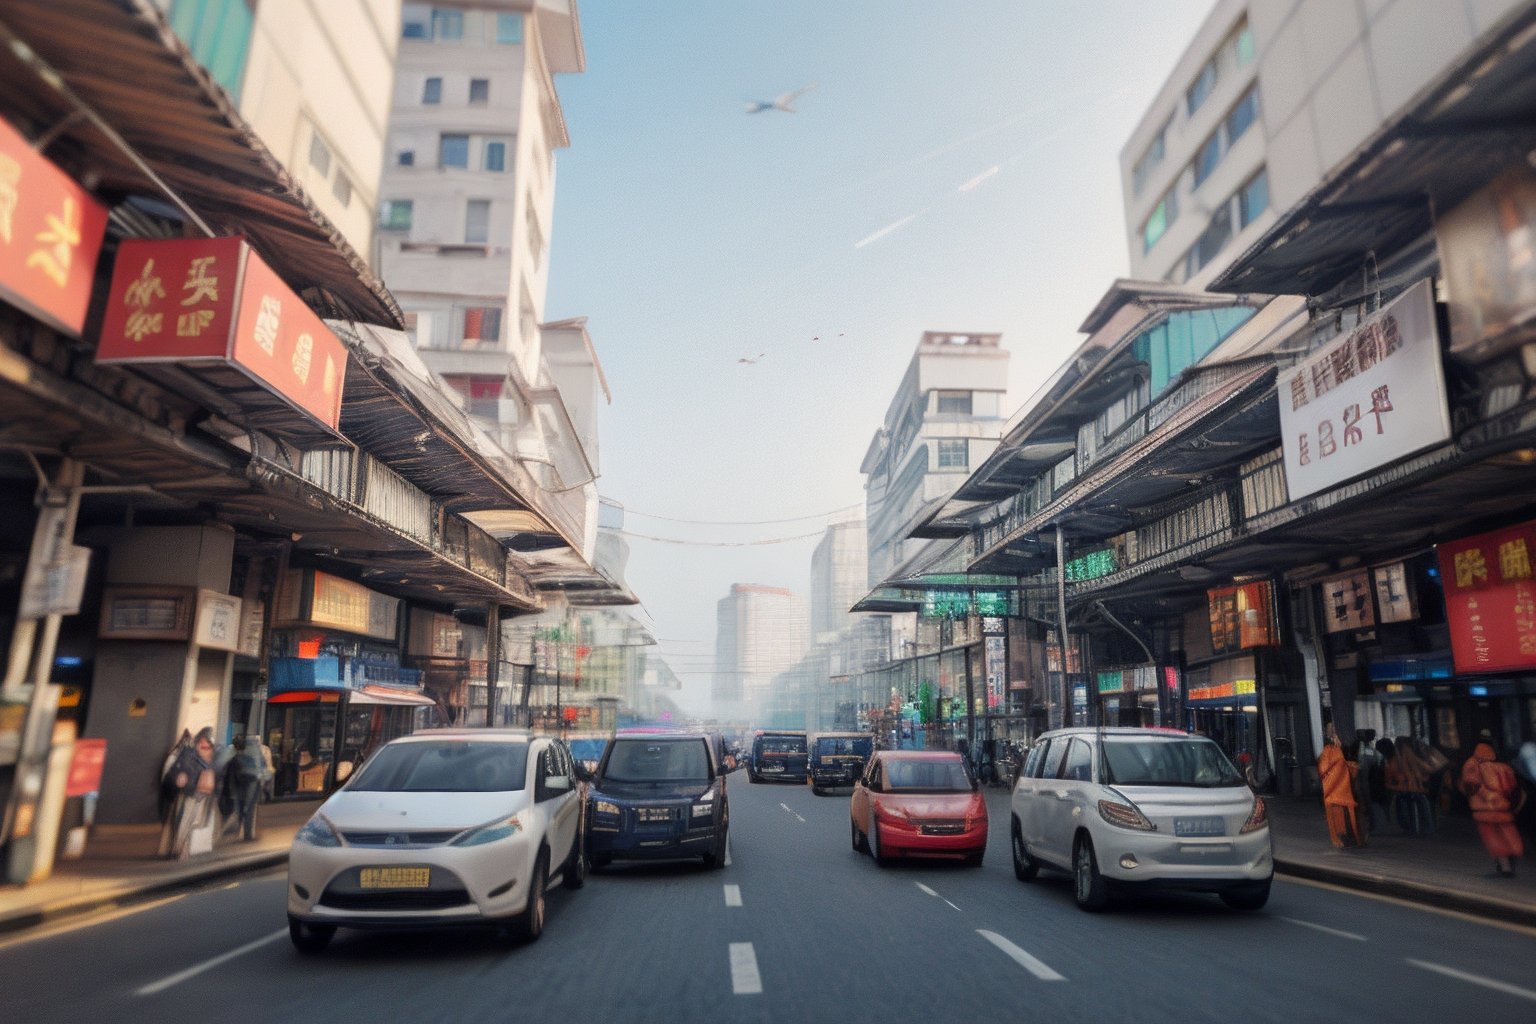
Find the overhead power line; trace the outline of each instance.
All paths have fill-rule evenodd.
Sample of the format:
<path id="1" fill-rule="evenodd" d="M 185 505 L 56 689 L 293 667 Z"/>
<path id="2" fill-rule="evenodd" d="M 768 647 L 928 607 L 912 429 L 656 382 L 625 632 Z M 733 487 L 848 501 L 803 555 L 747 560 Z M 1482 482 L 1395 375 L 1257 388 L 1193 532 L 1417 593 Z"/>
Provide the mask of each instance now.
<path id="1" fill-rule="evenodd" d="M 788 518 L 749 521 L 729 520 L 702 520 L 686 519 L 624 509 L 624 514 L 646 518 L 691 525 L 719 526 L 756 525 L 772 525 L 821 519 L 827 519 L 857 509 L 864 508 L 862 502 L 820 513 Z"/>
<path id="2" fill-rule="evenodd" d="M 679 545 L 705 547 L 739 547 L 773 545 L 807 539 L 821 536 L 825 531 L 818 530 L 813 532 L 785 537 L 767 538 L 744 541 L 705 541 L 680 538 L 671 538 L 635 533 L 628 531 L 617 531 L 625 537 Z"/>

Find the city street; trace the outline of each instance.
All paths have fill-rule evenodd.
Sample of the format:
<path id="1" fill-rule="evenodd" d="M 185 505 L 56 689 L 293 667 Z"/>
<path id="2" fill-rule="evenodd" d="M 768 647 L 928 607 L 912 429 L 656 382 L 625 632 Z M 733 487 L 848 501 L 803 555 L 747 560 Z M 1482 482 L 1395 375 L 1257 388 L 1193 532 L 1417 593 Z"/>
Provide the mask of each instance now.
<path id="1" fill-rule="evenodd" d="M 1007 853 L 1007 794 L 990 789 L 991 844 L 983 867 L 917 862 L 882 869 L 849 849 L 846 795 L 816 797 L 804 786 L 748 784 L 739 772 L 731 778 L 732 834 L 728 866 L 712 872 L 695 863 L 618 865 L 594 875 L 583 890 L 551 892 L 548 929 L 536 945 L 514 946 L 490 932 L 387 934 L 344 932 L 320 957 L 300 957 L 286 939 L 282 873 L 259 874 L 160 901 L 19 934 L 0 943 L 0 982 L 7 994 L 7 1019 L 18 1021 L 160 1021 L 188 1014 L 228 1011 L 243 1020 L 525 1019 L 718 1021 L 978 1019 L 1003 1012 L 1066 1020 L 1292 1021 L 1306 1019 L 1519 1020 L 1536 1011 L 1536 931 L 1283 879 L 1263 912 L 1245 916 L 1203 896 L 1125 902 L 1096 917 L 1075 909 L 1066 877 L 1048 875 L 1028 885 L 1014 880 Z"/>

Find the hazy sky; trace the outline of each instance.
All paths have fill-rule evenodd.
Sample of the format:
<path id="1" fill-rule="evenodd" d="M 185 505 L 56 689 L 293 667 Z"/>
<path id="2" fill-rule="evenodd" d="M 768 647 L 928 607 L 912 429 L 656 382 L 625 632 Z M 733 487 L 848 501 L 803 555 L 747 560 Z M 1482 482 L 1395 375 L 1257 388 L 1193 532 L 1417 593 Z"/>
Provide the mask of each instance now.
<path id="1" fill-rule="evenodd" d="M 655 621 L 664 654 L 685 681 L 682 704 L 706 711 L 716 604 L 733 582 L 766 583 L 808 593 L 810 555 L 830 512 L 863 503 L 862 459 L 924 331 L 999 332 L 1011 358 L 1009 411 L 1029 396 L 1080 340 L 1077 327 L 1128 263 L 1119 187 L 1118 151 L 1209 9 L 1213 0 L 696 0 L 580 0 L 587 71 L 556 77 L 572 145 L 559 153 L 547 319 L 585 315 L 614 397 L 601 420 L 601 493 L 627 506 L 631 551 L 627 579 Z M 747 105 L 813 83 L 795 112 L 744 113 Z"/>

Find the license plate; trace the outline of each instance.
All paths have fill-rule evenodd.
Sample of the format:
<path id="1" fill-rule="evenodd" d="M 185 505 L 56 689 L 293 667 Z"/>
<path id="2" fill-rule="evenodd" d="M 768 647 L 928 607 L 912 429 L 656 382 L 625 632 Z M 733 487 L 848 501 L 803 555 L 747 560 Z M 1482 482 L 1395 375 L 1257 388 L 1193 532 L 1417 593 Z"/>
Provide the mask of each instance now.
<path id="1" fill-rule="evenodd" d="M 637 809 L 637 817 L 640 822 L 648 822 L 667 821 L 671 820 L 671 810 L 668 808 L 647 808 L 643 807 Z"/>
<path id="2" fill-rule="evenodd" d="M 785 770 L 783 765 L 777 764 L 766 764 L 763 769 L 765 773 L 781 773 Z"/>
<path id="3" fill-rule="evenodd" d="M 428 888 L 430 884 L 430 867 L 377 867 L 360 869 L 360 887 L 366 889 L 415 889 Z"/>
<path id="4" fill-rule="evenodd" d="M 1174 822 L 1174 831 L 1176 836 L 1184 837 L 1189 836 L 1219 836 L 1225 834 L 1225 820 L 1218 816 L 1207 816 L 1205 817 L 1176 818 Z"/>

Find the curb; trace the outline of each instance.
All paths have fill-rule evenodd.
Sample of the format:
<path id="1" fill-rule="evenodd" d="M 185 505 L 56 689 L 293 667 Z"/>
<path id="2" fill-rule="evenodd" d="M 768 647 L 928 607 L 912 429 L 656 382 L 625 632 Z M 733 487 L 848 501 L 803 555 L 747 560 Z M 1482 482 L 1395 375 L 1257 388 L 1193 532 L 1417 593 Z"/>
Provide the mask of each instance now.
<path id="1" fill-rule="evenodd" d="M 126 883 L 91 894 L 55 900 L 51 903 L 27 907 L 0 916 L 0 935 L 13 933 L 71 917 L 105 909 L 130 906 L 162 895 L 196 888 L 210 881 L 287 864 L 287 849 L 225 858 L 188 869 L 168 878 L 158 878 L 143 884 Z"/>
<path id="2" fill-rule="evenodd" d="M 1431 885 L 1364 871 L 1346 871 L 1319 867 L 1311 863 L 1275 857 L 1275 873 L 1333 884 L 1338 886 L 1401 899 L 1429 906 L 1536 928 L 1536 910 L 1527 906 L 1480 895 L 1444 889 Z"/>

